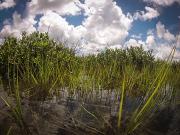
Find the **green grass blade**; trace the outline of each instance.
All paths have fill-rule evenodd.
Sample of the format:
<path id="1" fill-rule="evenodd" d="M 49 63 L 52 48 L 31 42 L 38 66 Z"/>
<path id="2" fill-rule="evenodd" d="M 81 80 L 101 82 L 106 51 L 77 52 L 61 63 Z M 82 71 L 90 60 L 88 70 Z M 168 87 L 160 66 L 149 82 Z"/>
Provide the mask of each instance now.
<path id="1" fill-rule="evenodd" d="M 122 88 L 121 97 L 119 109 L 118 116 L 118 128 L 122 127 L 121 126 L 121 122 L 123 110 L 123 103 L 125 95 L 125 74 L 122 82 Z"/>

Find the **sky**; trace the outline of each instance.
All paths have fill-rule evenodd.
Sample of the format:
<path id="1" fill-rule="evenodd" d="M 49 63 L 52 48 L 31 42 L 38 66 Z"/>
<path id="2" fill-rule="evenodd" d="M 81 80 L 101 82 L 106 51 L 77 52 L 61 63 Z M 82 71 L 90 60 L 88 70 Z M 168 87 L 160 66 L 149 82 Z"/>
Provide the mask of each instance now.
<path id="1" fill-rule="evenodd" d="M 141 46 L 146 50 L 153 50 L 155 57 L 163 59 L 167 58 L 173 46 L 176 46 L 176 52 L 174 58 L 176 60 L 180 60 L 180 0 L 0 0 L 0 42 L 3 42 L 4 38 L 10 35 L 21 38 L 21 34 L 24 30 L 29 34 L 36 31 L 44 32 L 48 32 L 49 36 L 55 40 L 67 42 L 69 47 L 77 47 L 80 54 L 95 54 L 107 48 L 124 48 Z"/>

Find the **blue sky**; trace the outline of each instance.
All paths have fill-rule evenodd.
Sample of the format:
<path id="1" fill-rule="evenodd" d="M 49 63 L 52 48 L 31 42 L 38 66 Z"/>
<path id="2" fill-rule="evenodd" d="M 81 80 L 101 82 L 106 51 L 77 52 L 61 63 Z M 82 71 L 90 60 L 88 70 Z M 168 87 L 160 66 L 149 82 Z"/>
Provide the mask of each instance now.
<path id="1" fill-rule="evenodd" d="M 144 49 L 153 49 L 156 56 L 162 58 L 166 57 L 171 49 L 172 45 L 176 45 L 178 51 L 180 47 L 179 43 L 180 17 L 180 0 L 113 0 L 70 0 L 31 0 L 0 0 L 0 41 L 3 42 L 3 38 L 10 35 L 13 36 L 20 37 L 23 31 L 27 31 L 27 33 L 31 33 L 35 31 L 46 32 L 48 31 L 50 36 L 56 40 L 68 40 L 71 47 L 78 42 L 81 47 L 81 53 L 95 53 L 106 48 L 118 48 L 143 45 Z M 180 59 L 180 52 L 177 51 L 175 58 Z"/>

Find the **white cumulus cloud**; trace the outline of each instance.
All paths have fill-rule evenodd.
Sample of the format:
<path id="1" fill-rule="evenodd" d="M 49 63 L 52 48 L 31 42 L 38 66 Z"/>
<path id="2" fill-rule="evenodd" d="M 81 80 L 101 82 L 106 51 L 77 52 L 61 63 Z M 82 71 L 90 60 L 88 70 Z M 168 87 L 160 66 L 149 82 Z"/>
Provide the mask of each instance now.
<path id="1" fill-rule="evenodd" d="M 155 29 L 148 30 L 147 32 L 146 39 L 142 41 L 143 40 L 138 39 L 134 39 L 132 38 L 125 42 L 125 46 L 128 47 L 132 46 L 133 47 L 134 47 L 142 45 L 142 47 L 146 50 L 153 50 L 153 54 L 154 54 L 156 58 L 164 59 L 167 58 L 172 50 L 173 46 L 177 47 L 176 48 L 176 51 L 174 55 L 174 60 L 179 60 L 180 58 L 180 34 L 175 35 L 169 32 L 169 30 L 165 28 L 165 25 L 160 22 L 158 22 Z"/>
<path id="2" fill-rule="evenodd" d="M 155 39 L 153 35 L 148 35 L 146 39 L 146 44 L 151 46 L 152 45 L 156 44 L 155 43 Z"/>
<path id="3" fill-rule="evenodd" d="M 174 41 L 175 40 L 175 36 L 168 31 L 170 30 L 165 29 L 165 26 L 160 22 L 159 21 L 156 25 L 157 35 L 160 39 L 163 39 L 167 41 Z"/>
<path id="4" fill-rule="evenodd" d="M 26 19 L 22 19 L 20 13 L 19 15 L 16 11 L 13 15 L 13 22 L 12 24 L 7 21 L 5 21 L 5 25 L 4 26 L 0 32 L 0 36 L 1 38 L 5 37 L 9 35 L 17 37 L 20 37 L 22 32 L 24 31 L 28 33 L 32 33 L 32 32 L 37 30 L 35 29 L 34 25 L 36 22 L 32 16 L 27 17 Z"/>
<path id="5" fill-rule="evenodd" d="M 49 33 L 52 38 L 59 39 L 66 38 L 70 40 L 70 42 L 74 42 L 77 41 L 81 42 L 82 46 L 82 53 L 94 53 L 107 47 L 112 48 L 116 46 L 120 47 L 120 44 L 124 42 L 125 38 L 129 35 L 128 31 L 131 27 L 132 22 L 133 20 L 131 16 L 123 14 L 122 10 L 121 9 L 116 3 L 111 0 L 104 0 L 96 1 L 86 0 L 83 5 L 82 3 L 77 5 L 77 6 L 83 10 L 86 17 L 83 21 L 81 25 L 75 27 L 75 26 L 69 24 L 59 13 L 52 11 L 48 11 L 47 9 L 43 16 L 40 20 L 38 30 L 42 32 L 46 32 L 49 28 Z"/>
<path id="6" fill-rule="evenodd" d="M 86 0 L 84 6 L 83 4 L 84 11 L 85 9 L 85 14 L 87 17 L 83 22 L 82 26 L 86 29 L 86 30 L 83 37 L 87 42 L 88 44 L 85 46 L 91 46 L 92 43 L 91 51 L 92 50 L 96 50 L 107 47 L 110 47 L 116 44 L 121 44 L 129 34 L 128 32 L 131 27 L 131 25 L 133 21 L 132 17 L 129 15 L 125 15 L 117 4 L 111 0 L 100 0 L 98 1 Z M 96 47 L 94 46 L 96 43 Z"/>
<path id="7" fill-rule="evenodd" d="M 43 17 L 40 18 L 39 24 L 38 31 L 43 32 L 47 32 L 48 30 L 49 35 L 56 40 L 64 40 L 68 39 L 70 43 L 76 42 L 81 39 L 82 33 L 83 33 L 85 28 L 81 26 L 74 27 L 76 26 L 71 25 L 67 22 L 65 18 L 62 17 L 58 14 L 55 12 L 49 11 L 45 13 Z"/>
<path id="8" fill-rule="evenodd" d="M 136 20 L 139 19 L 144 21 L 148 20 L 152 20 L 153 18 L 157 18 L 160 14 L 156 9 L 149 7 L 146 6 L 145 9 L 145 11 L 136 12 L 134 15 L 134 19 Z"/>
<path id="9" fill-rule="evenodd" d="M 15 0 L 6 0 L 2 2 L 0 2 L 0 10 L 7 8 L 9 8 L 15 6 L 17 4 L 13 1 Z"/>
<path id="10" fill-rule="evenodd" d="M 75 15 L 80 14 L 81 9 L 77 5 L 81 3 L 77 0 L 31 0 L 31 2 L 28 2 L 27 7 L 27 11 L 28 9 L 29 14 L 33 15 L 34 14 L 43 14 L 49 11 L 53 11 L 59 14 L 60 15 Z"/>
<path id="11" fill-rule="evenodd" d="M 132 47 L 138 47 L 143 46 L 145 49 L 145 43 L 141 40 L 137 40 L 132 38 L 130 39 L 127 41 L 126 41 L 124 45 L 126 46 L 123 46 L 129 48 Z"/>

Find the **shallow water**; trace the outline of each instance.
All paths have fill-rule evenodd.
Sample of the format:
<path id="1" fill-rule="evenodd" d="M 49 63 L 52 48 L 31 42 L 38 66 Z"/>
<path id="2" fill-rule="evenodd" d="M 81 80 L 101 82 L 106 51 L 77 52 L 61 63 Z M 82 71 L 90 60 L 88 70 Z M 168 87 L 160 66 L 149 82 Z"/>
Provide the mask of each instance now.
<path id="1" fill-rule="evenodd" d="M 25 121 L 28 125 L 33 135 L 39 134 L 42 135 L 61 135 L 76 134 L 80 135 L 89 134 L 118 134 L 115 128 L 117 124 L 117 114 L 119 107 L 119 97 L 113 92 L 104 91 L 101 93 L 91 93 L 87 95 L 82 99 L 81 99 L 79 94 L 75 94 L 73 97 L 68 95 L 64 89 L 60 96 L 55 96 L 52 98 L 45 101 L 37 101 L 33 100 L 23 99 L 22 104 L 23 110 L 23 114 Z M 156 114 L 148 124 L 145 128 L 149 130 L 138 131 L 137 135 L 167 135 L 179 135 L 180 119 L 180 106 L 177 105 L 172 107 L 163 107 L 158 110 Z M 141 98 L 126 97 L 125 103 L 123 107 L 125 108 L 123 114 L 123 118 L 124 124 L 128 117 L 135 109 L 139 105 Z M 5 115 L 0 114 L 0 135 L 6 134 L 8 128 L 12 125 L 16 127 L 12 120 Z M 0 99 L 0 107 L 3 112 L 8 113 L 8 110 L 4 103 Z M 1 88 L 0 95 L 3 97 L 7 97 L 7 95 Z M 13 135 L 20 134 L 16 128 L 14 128 Z"/>

